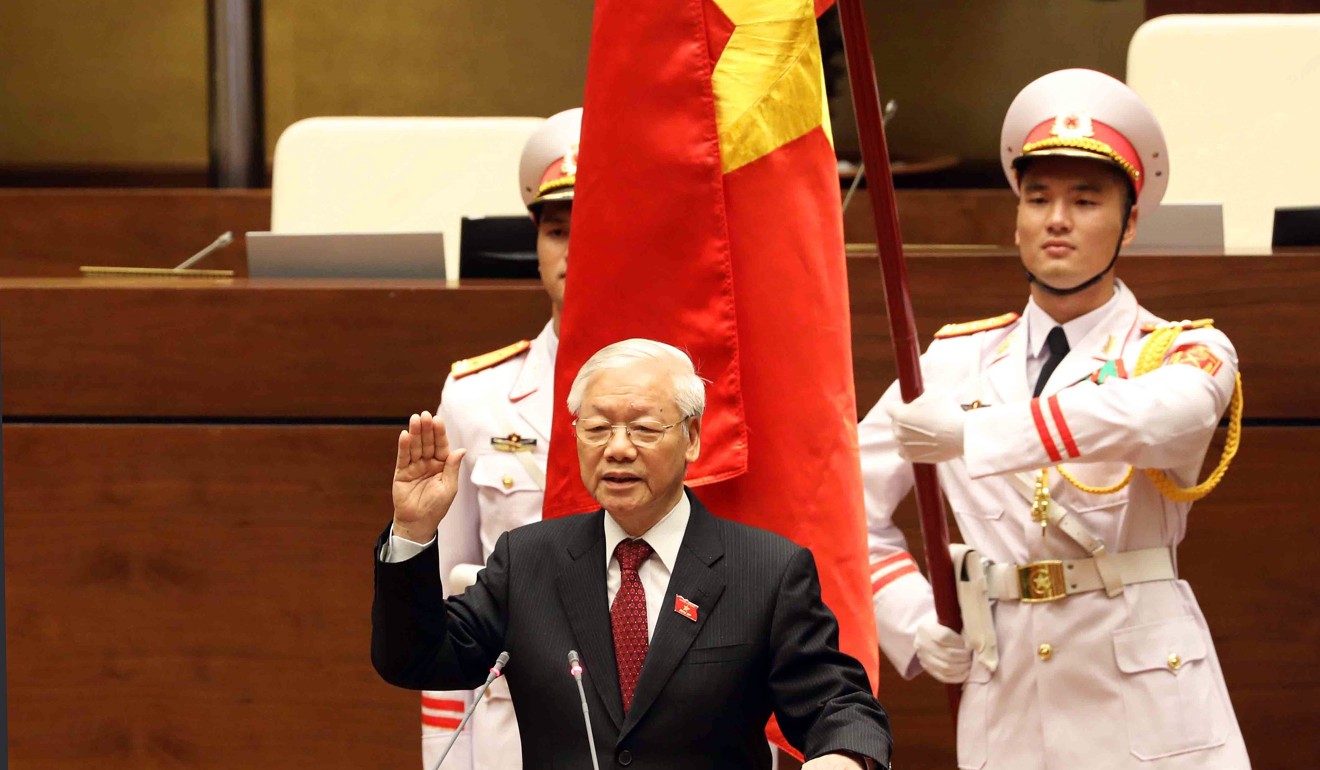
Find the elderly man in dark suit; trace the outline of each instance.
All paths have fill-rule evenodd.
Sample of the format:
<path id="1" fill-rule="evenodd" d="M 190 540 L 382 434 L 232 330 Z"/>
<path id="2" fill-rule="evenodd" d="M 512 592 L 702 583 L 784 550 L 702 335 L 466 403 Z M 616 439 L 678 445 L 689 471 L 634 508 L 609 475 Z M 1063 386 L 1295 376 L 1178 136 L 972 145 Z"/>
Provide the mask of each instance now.
<path id="1" fill-rule="evenodd" d="M 463 448 L 449 448 L 442 423 L 428 414 L 414 415 L 399 440 L 393 488 L 394 521 L 377 544 L 372 656 L 377 671 L 390 683 L 418 690 L 479 687 L 500 651 L 512 653 L 506 672 L 520 726 L 524 765 L 529 768 L 589 767 L 591 762 L 578 692 L 567 672 L 566 651 L 580 650 L 590 686 L 585 690 L 597 753 L 604 763 L 645 768 L 768 768 L 772 760 L 762 730 L 773 713 L 788 740 L 805 754 L 808 770 L 887 767 L 891 743 L 886 716 L 872 695 L 862 666 L 837 648 L 837 622 L 822 602 L 812 554 L 779 536 L 715 517 L 682 484 L 686 466 L 699 456 L 704 389 L 687 356 L 674 347 L 647 340 L 627 340 L 599 350 L 579 371 L 567 401 L 574 414 L 582 479 L 603 509 L 517 528 L 501 536 L 476 584 L 459 597 L 443 598 L 436 565 L 435 532 L 453 500 Z"/>

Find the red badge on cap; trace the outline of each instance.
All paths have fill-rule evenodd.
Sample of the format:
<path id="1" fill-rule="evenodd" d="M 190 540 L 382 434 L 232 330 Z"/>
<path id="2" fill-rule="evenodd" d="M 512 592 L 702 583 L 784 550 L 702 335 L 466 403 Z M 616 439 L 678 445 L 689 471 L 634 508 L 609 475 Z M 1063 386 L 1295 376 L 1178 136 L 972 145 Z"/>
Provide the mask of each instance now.
<path id="1" fill-rule="evenodd" d="M 686 618 L 694 622 L 698 620 L 698 606 L 680 595 L 676 595 L 675 602 L 674 611 Z"/>

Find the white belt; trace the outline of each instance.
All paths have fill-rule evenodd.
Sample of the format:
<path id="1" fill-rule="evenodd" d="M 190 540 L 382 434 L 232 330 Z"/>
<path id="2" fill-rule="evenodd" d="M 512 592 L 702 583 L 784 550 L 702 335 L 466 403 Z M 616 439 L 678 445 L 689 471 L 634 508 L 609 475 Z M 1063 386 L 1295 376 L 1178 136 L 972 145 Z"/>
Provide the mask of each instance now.
<path id="1" fill-rule="evenodd" d="M 1176 579 L 1171 549 L 1165 546 L 1119 553 L 1112 553 L 1096 558 L 1038 561 L 1023 565 L 1011 564 L 993 564 L 985 571 L 989 599 L 1032 603 L 1053 601 L 1072 595 L 1099 590 L 1109 590 L 1110 596 L 1116 593 L 1107 587 L 1099 565 L 1104 560 L 1104 571 L 1116 577 L 1121 586 Z"/>

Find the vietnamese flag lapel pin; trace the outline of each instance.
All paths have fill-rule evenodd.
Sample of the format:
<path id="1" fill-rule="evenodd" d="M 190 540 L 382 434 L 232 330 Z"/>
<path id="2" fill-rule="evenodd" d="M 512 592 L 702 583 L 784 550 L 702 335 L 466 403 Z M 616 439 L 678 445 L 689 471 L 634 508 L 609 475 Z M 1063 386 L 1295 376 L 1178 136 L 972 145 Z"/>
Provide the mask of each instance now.
<path id="1" fill-rule="evenodd" d="M 698 621 L 698 605 L 679 595 L 676 595 L 675 602 L 674 611 L 684 617 L 694 622 Z"/>

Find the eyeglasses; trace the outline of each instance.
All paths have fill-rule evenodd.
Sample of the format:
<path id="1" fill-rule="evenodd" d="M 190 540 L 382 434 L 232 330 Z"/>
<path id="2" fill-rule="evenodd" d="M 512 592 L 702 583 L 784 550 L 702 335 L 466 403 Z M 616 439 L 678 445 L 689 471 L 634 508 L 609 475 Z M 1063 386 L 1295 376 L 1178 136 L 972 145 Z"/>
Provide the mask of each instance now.
<path id="1" fill-rule="evenodd" d="M 616 429 L 623 429 L 630 442 L 636 447 L 649 447 L 657 445 L 668 430 L 682 424 L 682 421 L 669 424 L 662 424 L 657 421 L 641 420 L 624 423 L 611 423 L 601 417 L 582 420 L 574 420 L 573 423 L 578 441 L 590 446 L 600 446 L 610 442 Z"/>

